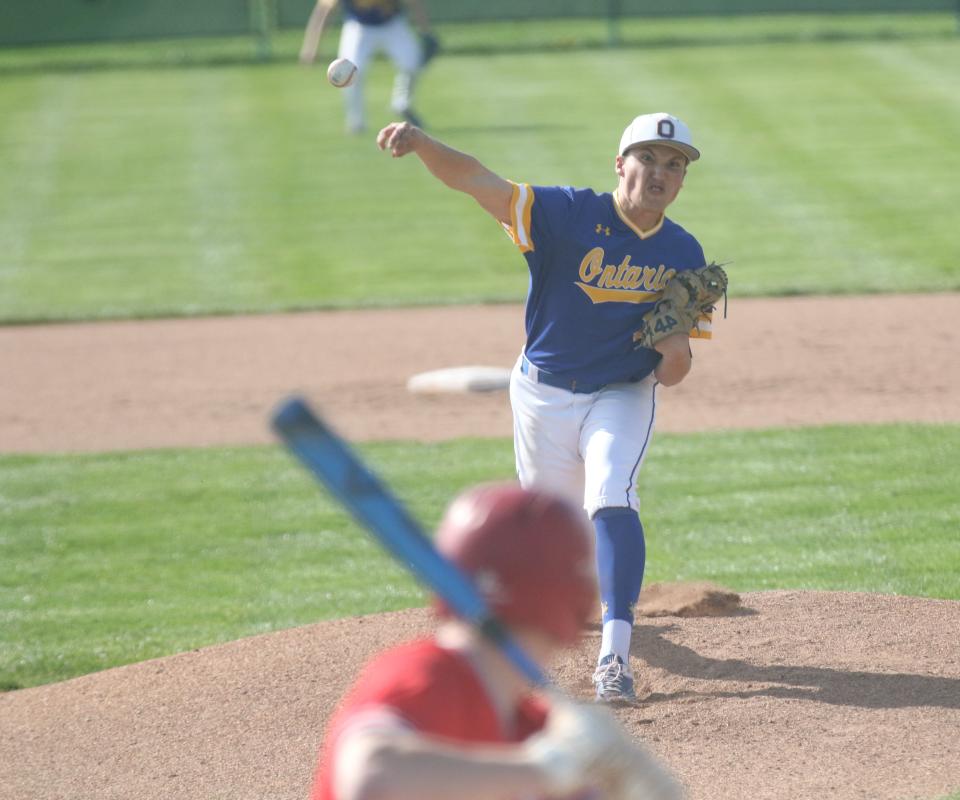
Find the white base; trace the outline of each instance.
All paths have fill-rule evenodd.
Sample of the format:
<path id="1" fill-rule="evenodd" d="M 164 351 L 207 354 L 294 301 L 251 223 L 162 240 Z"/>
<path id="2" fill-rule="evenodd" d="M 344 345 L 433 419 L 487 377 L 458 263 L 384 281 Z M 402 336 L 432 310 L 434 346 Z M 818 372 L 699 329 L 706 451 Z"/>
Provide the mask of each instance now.
<path id="1" fill-rule="evenodd" d="M 476 366 L 461 367 L 441 369 L 422 373 L 412 376 L 407 383 L 407 390 L 414 393 L 446 393 L 487 392 L 508 389 L 511 371 L 505 368 Z"/>

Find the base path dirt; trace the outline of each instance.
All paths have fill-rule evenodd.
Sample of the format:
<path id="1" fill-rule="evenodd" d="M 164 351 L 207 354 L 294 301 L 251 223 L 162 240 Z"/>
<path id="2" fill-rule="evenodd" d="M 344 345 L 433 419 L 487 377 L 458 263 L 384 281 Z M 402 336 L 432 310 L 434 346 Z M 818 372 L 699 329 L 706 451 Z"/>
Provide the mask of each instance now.
<path id="1" fill-rule="evenodd" d="M 615 712 L 627 729 L 666 761 L 689 787 L 690 800 L 901 800 L 939 797 L 960 786 L 960 668 L 955 633 L 960 627 L 960 603 L 852 593 L 768 592 L 743 595 L 740 610 L 723 616 L 647 618 L 637 622 L 633 657 L 644 702 Z M 324 722 L 360 664 L 381 647 L 430 630 L 430 612 L 417 610 L 321 623 L 98 673 L 58 684 L 0 695 L 0 796 L 6 800 L 214 800 L 306 800 Z M 560 686 L 587 700 L 599 632 L 594 630 L 552 670 Z"/>
<path id="2" fill-rule="evenodd" d="M 504 305 L 32 326 L 0 327 L 0 452 L 96 451 L 117 449 L 270 442 L 267 420 L 271 407 L 292 390 L 307 394 L 342 433 L 351 438 L 433 440 L 464 436 L 510 436 L 512 429 L 507 394 L 414 395 L 405 390 L 408 377 L 428 370 L 472 365 L 511 367 L 522 346 L 523 309 Z M 929 295 L 731 300 L 728 318 L 716 321 L 714 340 L 694 342 L 695 368 L 681 386 L 659 390 L 658 430 L 691 431 L 839 422 L 960 421 L 960 293 Z"/>

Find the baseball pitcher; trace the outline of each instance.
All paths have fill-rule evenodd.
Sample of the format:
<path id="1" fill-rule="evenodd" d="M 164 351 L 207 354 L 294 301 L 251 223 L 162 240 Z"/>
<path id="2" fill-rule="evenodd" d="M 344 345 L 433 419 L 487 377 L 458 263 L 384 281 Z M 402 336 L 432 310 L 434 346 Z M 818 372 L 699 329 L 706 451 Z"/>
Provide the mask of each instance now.
<path id="1" fill-rule="evenodd" d="M 689 165 L 701 156 L 685 123 L 668 113 L 638 115 L 623 131 L 614 161 L 616 187 L 610 192 L 510 182 L 471 157 L 448 146 L 407 123 L 392 123 L 380 132 L 377 145 L 397 158 L 415 152 L 430 172 L 449 187 L 469 194 L 503 226 L 526 260 L 531 278 L 526 306 L 526 342 L 513 370 L 510 387 L 517 471 L 523 487 L 541 486 L 561 493 L 583 507 L 594 524 L 602 616 L 602 639 L 593 678 L 599 701 L 632 702 L 636 697 L 629 655 L 635 604 L 639 596 L 647 556 L 636 483 L 654 431 L 658 387 L 680 383 L 692 367 L 691 337 L 710 338 L 713 306 L 726 291 L 727 279 L 721 267 L 707 262 L 696 238 L 664 214 L 681 190 Z"/>

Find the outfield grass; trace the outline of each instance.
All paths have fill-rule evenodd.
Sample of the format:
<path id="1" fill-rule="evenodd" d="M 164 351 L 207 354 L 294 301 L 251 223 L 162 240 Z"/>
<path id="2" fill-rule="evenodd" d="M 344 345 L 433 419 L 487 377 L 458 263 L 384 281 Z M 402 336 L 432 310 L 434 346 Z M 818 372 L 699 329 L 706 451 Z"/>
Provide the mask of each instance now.
<path id="1" fill-rule="evenodd" d="M 276 447 L 168 450 L 121 454 L 0 457 L 0 647 L 0 688 L 11 689 L 60 680 L 99 669 L 308 622 L 422 605 L 426 596 Z M 874 591 L 960 600 L 960 506 L 954 477 L 960 472 L 960 426 L 901 425 L 660 436 L 641 475 L 649 555 L 647 581 L 711 579 L 740 591 L 779 588 Z M 362 450 L 424 523 L 433 527 L 449 497 L 469 483 L 512 476 L 512 448 L 506 440 L 468 440 L 439 444 L 377 443 Z"/>
<path id="2" fill-rule="evenodd" d="M 264 64 L 232 62 L 175 69 L 158 66 L 76 70 L 17 65 L 18 49 L 0 60 L 0 189 L 0 321 L 151 316 L 347 306 L 521 300 L 527 284 L 524 263 L 495 224 L 468 199 L 438 186 L 412 158 L 395 164 L 374 149 L 372 134 L 358 139 L 344 136 L 339 95 L 323 81 L 322 69 L 306 70 L 279 58 Z M 419 108 L 435 132 L 511 179 L 612 188 L 612 153 L 625 122 L 642 110 L 670 109 L 690 122 L 705 156 L 691 170 L 673 216 L 700 236 L 709 257 L 730 262 L 733 295 L 960 289 L 960 234 L 953 218 L 960 203 L 960 155 L 953 143 L 960 134 L 960 100 L 949 77 L 960 72 L 960 48 L 943 34 L 910 30 L 910 16 L 899 18 L 908 35 L 859 37 L 855 21 L 833 37 L 798 34 L 795 21 L 779 22 L 787 42 L 737 20 L 650 22 L 647 40 L 625 25 L 622 37 L 634 46 L 556 52 L 550 45 L 480 54 L 476 32 L 449 35 L 460 54 L 440 59 L 422 79 Z M 388 121 L 389 66 L 380 61 L 372 71 L 368 95 L 373 129 Z M 518 48 L 532 28 L 513 23 L 503 29 Z M 297 35 L 285 34 L 281 50 L 292 54 Z"/>
<path id="3" fill-rule="evenodd" d="M 744 46 L 767 43 L 882 41 L 916 39 L 954 39 L 960 31 L 957 14 L 929 12 L 818 14 L 814 13 L 668 17 L 624 17 L 612 25 L 604 18 L 561 18 L 437 24 L 444 56 L 494 53 L 564 51 L 609 47 Z M 31 46 L 0 48 L 0 73 L 106 70 L 134 67 L 177 67 L 203 65 L 285 62 L 296 60 L 302 40 L 302 28 L 276 29 L 265 47 L 258 36 L 208 37 Z M 321 43 L 319 62 L 335 57 L 338 34 L 336 22 Z"/>

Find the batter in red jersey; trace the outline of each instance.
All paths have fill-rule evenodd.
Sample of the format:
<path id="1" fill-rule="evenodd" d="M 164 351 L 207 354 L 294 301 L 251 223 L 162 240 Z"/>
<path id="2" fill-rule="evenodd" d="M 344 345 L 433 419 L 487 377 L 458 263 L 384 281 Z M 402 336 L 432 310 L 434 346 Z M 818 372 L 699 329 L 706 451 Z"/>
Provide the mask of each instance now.
<path id="1" fill-rule="evenodd" d="M 455 619 L 438 603 L 441 622 L 434 636 L 395 647 L 371 661 L 330 719 L 310 800 L 404 800 L 574 797 L 679 798 L 678 785 L 652 757 L 630 740 L 605 708 L 532 694 L 525 681 L 495 647 L 471 627 Z M 448 509 L 437 536 L 437 547 L 471 577 L 529 655 L 545 664 L 563 647 L 576 641 L 596 603 L 592 537 L 581 512 L 556 495 L 511 484 L 491 484 L 466 491 Z"/>

